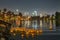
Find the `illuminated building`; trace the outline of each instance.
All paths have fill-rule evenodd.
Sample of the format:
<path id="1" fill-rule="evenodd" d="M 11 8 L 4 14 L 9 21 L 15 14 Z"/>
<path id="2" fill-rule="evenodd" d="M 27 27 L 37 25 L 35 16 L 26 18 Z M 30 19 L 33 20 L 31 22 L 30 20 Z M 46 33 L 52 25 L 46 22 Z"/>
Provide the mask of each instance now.
<path id="1" fill-rule="evenodd" d="M 43 14 L 40 14 L 40 17 L 43 17 Z"/>
<path id="2" fill-rule="evenodd" d="M 32 16 L 37 16 L 37 11 L 34 11 L 32 14 Z"/>
<path id="3" fill-rule="evenodd" d="M 24 12 L 24 16 L 29 16 L 29 12 Z"/>

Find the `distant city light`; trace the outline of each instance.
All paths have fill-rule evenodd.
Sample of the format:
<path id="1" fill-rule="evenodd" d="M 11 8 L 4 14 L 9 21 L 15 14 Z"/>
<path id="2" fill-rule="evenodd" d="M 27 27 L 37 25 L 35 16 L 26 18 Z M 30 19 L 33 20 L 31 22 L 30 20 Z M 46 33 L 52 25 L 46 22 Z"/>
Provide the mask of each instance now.
<path id="1" fill-rule="evenodd" d="M 34 15 L 34 13 L 31 14 Z"/>
<path id="2" fill-rule="evenodd" d="M 37 11 L 34 11 L 35 16 L 37 16 Z"/>
<path id="3" fill-rule="evenodd" d="M 37 11 L 35 11 L 31 14 L 34 16 L 37 16 Z"/>
<path id="4" fill-rule="evenodd" d="M 24 16 L 29 16 L 29 12 L 24 12 Z"/>
<path id="5" fill-rule="evenodd" d="M 17 12 L 20 10 L 16 9 Z"/>
<path id="6" fill-rule="evenodd" d="M 44 16 L 47 16 L 46 12 L 45 14 L 44 12 Z"/>
<path id="7" fill-rule="evenodd" d="M 37 11 L 33 11 L 36 13 L 37 13 Z"/>
<path id="8" fill-rule="evenodd" d="M 44 15 L 40 14 L 40 18 L 41 17 Z"/>

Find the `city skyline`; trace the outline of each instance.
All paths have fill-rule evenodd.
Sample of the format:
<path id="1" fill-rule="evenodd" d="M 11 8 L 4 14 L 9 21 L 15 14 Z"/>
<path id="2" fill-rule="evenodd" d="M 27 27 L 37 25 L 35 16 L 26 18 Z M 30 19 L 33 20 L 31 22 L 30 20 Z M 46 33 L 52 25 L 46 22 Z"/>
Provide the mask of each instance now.
<path id="1" fill-rule="evenodd" d="M 34 13 L 32 12 L 37 11 L 39 16 L 40 12 L 41 13 L 53 14 L 57 11 L 60 11 L 60 7 L 59 3 L 60 5 L 60 0 L 0 0 L 0 9 L 5 8 L 9 9 L 15 12 L 17 8 L 19 11 L 19 12 L 23 12 L 22 13 L 26 12 L 30 12 L 30 14 L 31 16 L 31 13 Z"/>

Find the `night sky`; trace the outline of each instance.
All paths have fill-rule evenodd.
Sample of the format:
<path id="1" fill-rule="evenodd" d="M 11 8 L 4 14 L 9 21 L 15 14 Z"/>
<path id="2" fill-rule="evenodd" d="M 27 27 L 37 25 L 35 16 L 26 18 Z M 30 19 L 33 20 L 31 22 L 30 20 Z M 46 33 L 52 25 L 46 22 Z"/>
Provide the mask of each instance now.
<path id="1" fill-rule="evenodd" d="M 60 0 L 0 0 L 0 9 L 6 8 L 11 10 L 14 11 L 17 9 L 21 12 L 30 12 L 30 14 L 35 10 L 39 13 L 37 14 L 42 13 L 53 14 L 57 11 L 59 11 L 60 13 Z"/>

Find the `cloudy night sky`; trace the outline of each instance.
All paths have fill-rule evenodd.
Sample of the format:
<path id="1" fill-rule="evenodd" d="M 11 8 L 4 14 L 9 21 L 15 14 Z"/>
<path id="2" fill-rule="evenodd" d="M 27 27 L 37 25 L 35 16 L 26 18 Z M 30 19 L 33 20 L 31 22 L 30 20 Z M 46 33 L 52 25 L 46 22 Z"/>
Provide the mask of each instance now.
<path id="1" fill-rule="evenodd" d="M 42 13 L 53 14 L 57 11 L 59 11 L 60 13 L 60 0 L 0 0 L 0 9 L 6 8 L 11 10 L 14 11 L 17 9 L 21 12 L 27 12 L 25 11 L 30 12 L 30 15 L 33 11 L 37 11 L 39 13 L 37 14 Z"/>

